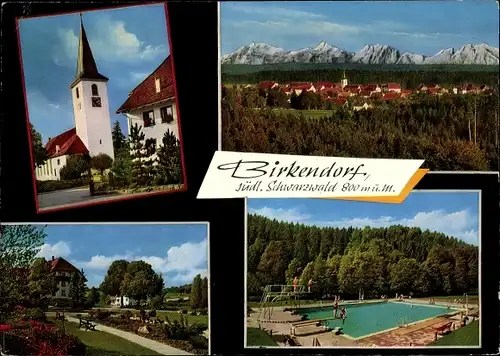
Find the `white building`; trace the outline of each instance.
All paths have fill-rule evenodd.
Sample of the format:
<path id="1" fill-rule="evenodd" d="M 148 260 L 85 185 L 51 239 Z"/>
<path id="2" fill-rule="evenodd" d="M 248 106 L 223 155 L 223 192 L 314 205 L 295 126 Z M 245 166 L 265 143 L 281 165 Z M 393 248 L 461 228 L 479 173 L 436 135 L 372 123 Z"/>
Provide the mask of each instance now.
<path id="1" fill-rule="evenodd" d="M 52 298 L 51 304 L 64 304 L 70 301 L 70 284 L 72 275 L 76 273 L 82 273 L 77 268 L 65 259 L 60 257 L 56 258 L 52 257 L 48 262 L 50 266 L 51 273 L 53 273 L 58 283 L 58 290 L 51 296 Z"/>
<path id="2" fill-rule="evenodd" d="M 178 140 L 179 138 L 179 130 L 177 110 L 173 77 L 172 72 L 172 62 L 169 55 L 155 70 L 134 89 L 130 93 L 127 99 L 116 112 L 123 114 L 127 117 L 128 134 L 130 135 L 132 126 L 137 125 L 141 127 L 146 139 L 154 139 L 157 147 L 162 144 L 162 138 L 167 130 L 173 133 Z"/>
<path id="3" fill-rule="evenodd" d="M 77 74 L 70 86 L 73 104 L 73 110 L 75 122 L 75 127 L 54 137 L 49 139 L 45 147 L 50 158 L 43 165 L 38 167 L 35 170 L 37 180 L 60 180 L 60 170 L 65 164 L 68 156 L 75 154 L 87 154 L 94 156 L 103 153 L 114 159 L 114 153 L 111 130 L 111 122 L 107 86 L 108 78 L 99 73 L 81 20 L 77 65 Z"/>
<path id="4" fill-rule="evenodd" d="M 122 298 L 123 298 L 123 305 L 124 307 L 133 306 L 137 305 L 137 301 L 133 298 L 125 296 L 121 297 L 119 296 L 115 296 L 117 297 L 112 297 L 110 301 L 110 305 L 114 307 L 120 307 Z"/>

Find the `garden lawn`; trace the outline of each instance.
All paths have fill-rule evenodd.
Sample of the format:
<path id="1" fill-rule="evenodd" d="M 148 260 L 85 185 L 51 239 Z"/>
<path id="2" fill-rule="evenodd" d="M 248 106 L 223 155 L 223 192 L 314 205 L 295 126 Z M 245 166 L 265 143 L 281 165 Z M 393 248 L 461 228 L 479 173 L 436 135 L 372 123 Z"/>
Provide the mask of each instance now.
<path id="1" fill-rule="evenodd" d="M 433 346 L 480 346 L 479 335 L 479 321 L 475 321 L 470 324 L 451 333 L 439 339 L 431 344 Z"/>
<path id="2" fill-rule="evenodd" d="M 86 356 L 101 356 L 128 355 L 161 355 L 151 350 L 143 347 L 120 337 L 100 331 L 87 331 L 78 328 L 78 324 L 66 321 L 64 324 L 64 331 L 77 337 L 87 346 Z M 62 330 L 63 328 L 62 322 L 56 321 L 52 317 L 47 319 L 55 324 Z"/>
<path id="3" fill-rule="evenodd" d="M 271 336 L 264 331 L 258 328 L 247 328 L 247 346 L 277 346 L 277 343 L 273 340 Z"/>
<path id="4" fill-rule="evenodd" d="M 163 320 L 167 315 L 170 321 L 179 320 L 180 320 L 180 316 L 183 315 L 185 321 L 186 319 L 188 323 L 188 324 L 199 323 L 197 324 L 209 326 L 208 325 L 208 315 L 198 315 L 180 314 L 174 311 L 167 311 L 157 310 L 156 312 L 158 317 Z"/>
<path id="5" fill-rule="evenodd" d="M 462 295 L 460 296 L 441 296 L 431 297 L 437 301 L 449 302 L 453 302 L 456 299 L 464 299 L 466 298 Z M 472 296 L 468 296 L 468 302 L 471 304 L 479 304 L 479 297 L 476 295 L 470 295 Z"/>

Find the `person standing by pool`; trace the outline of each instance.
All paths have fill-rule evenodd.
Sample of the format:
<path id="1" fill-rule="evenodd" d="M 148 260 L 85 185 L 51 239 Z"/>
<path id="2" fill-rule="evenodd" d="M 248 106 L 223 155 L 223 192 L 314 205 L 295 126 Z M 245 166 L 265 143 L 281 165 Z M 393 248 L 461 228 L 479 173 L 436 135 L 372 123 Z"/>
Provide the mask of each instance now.
<path id="1" fill-rule="evenodd" d="M 335 295 L 334 306 L 334 316 L 337 320 L 338 307 L 339 307 L 340 296 Z"/>
<path id="2" fill-rule="evenodd" d="M 293 281 L 293 286 L 294 292 L 296 292 L 298 284 L 298 279 L 296 276 Z"/>
<path id="3" fill-rule="evenodd" d="M 341 309 L 340 317 L 341 317 L 343 325 L 344 323 L 345 325 L 346 313 L 346 309 L 345 307 Z"/>
<path id="4" fill-rule="evenodd" d="M 313 280 L 311 278 L 308 283 L 308 292 L 311 292 L 311 288 L 313 284 Z"/>

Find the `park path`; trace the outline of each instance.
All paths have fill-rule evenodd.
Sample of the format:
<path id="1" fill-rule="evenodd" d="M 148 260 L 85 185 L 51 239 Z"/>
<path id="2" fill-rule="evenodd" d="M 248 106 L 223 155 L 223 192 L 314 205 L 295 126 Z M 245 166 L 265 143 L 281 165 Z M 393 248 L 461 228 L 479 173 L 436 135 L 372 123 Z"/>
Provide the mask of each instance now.
<path id="1" fill-rule="evenodd" d="M 137 335 L 133 333 L 120 330 L 102 325 L 97 323 L 92 323 L 96 325 L 96 330 L 108 333 L 120 337 L 156 352 L 163 355 L 192 355 L 192 354 L 180 349 L 175 348 L 153 340 Z M 69 322 L 79 323 L 79 319 L 73 318 L 74 317 L 65 316 Z"/>

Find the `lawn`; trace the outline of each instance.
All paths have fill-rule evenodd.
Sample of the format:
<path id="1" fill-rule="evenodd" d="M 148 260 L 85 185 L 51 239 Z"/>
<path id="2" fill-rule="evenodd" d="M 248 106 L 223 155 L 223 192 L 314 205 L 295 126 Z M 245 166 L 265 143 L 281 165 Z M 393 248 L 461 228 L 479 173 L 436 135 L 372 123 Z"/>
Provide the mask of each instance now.
<path id="1" fill-rule="evenodd" d="M 278 109 L 274 109 L 277 111 L 284 114 L 293 114 L 297 116 L 301 114 L 306 118 L 313 119 L 319 119 L 325 117 L 329 117 L 333 114 L 333 110 L 305 110 L 285 109 L 282 108 Z"/>
<path id="2" fill-rule="evenodd" d="M 446 335 L 440 339 L 439 339 L 430 345 L 434 346 L 480 346 L 479 333 L 479 321 L 475 321 L 468 325 L 455 331 L 450 334 Z"/>
<path id="3" fill-rule="evenodd" d="M 264 331 L 258 328 L 247 328 L 247 346 L 277 346 L 277 343 L 273 340 L 271 336 Z"/>
<path id="4" fill-rule="evenodd" d="M 462 295 L 460 296 L 441 296 L 431 297 L 437 301 L 445 302 L 449 302 L 451 303 L 456 299 L 463 299 L 464 301 L 465 297 Z M 475 295 L 470 295 L 472 296 L 468 296 L 468 302 L 471 304 L 478 304 L 479 302 L 479 296 Z"/>
<path id="5" fill-rule="evenodd" d="M 86 346 L 86 356 L 98 356 L 131 355 L 160 355 L 152 350 L 145 348 L 120 337 L 100 331 L 87 331 L 78 328 L 78 324 L 70 322 L 64 322 L 64 329 L 67 333 L 77 336 Z M 63 329 L 62 322 L 58 321 L 56 322 L 52 317 L 47 319 L 57 325 L 59 329 Z"/>
<path id="6" fill-rule="evenodd" d="M 198 315 L 180 314 L 174 311 L 167 311 L 157 310 L 156 312 L 158 317 L 162 319 L 164 319 L 167 315 L 170 321 L 179 320 L 181 315 L 183 315 L 185 321 L 187 318 L 187 320 L 189 324 L 197 323 L 208 326 L 208 315 Z"/>

